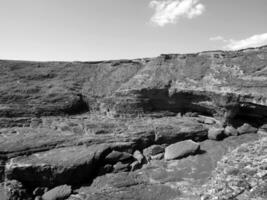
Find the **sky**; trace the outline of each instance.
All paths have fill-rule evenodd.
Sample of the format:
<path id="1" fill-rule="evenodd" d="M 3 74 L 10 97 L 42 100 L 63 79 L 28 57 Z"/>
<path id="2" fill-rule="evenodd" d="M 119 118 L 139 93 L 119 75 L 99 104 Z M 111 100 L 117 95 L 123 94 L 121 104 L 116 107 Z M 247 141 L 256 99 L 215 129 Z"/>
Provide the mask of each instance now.
<path id="1" fill-rule="evenodd" d="M 0 59 L 48 61 L 58 60 L 63 61 L 88 61 L 152 57 L 168 53 L 191 53 L 209 50 L 234 50 L 258 46 L 267 45 L 267 0 L 262 0 L 0 0 Z"/>

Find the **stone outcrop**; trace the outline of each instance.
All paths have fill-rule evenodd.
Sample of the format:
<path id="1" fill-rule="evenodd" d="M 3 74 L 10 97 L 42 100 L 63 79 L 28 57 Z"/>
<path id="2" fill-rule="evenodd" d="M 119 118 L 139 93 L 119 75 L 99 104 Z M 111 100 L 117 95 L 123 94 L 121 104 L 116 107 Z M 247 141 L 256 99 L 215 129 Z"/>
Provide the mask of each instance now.
<path id="1" fill-rule="evenodd" d="M 249 49 L 232 52 L 217 51 L 183 55 L 179 54 L 162 55 L 155 58 L 91 62 L 36 62 L 0 60 L 0 198 L 10 199 L 66 199 L 70 200 L 105 199 L 171 200 L 179 198 L 184 199 L 197 199 L 203 190 L 202 185 L 207 182 L 218 161 L 228 152 L 241 144 L 267 136 L 267 46 L 258 48 Z M 218 165 L 228 168 L 228 160 L 236 163 L 241 155 L 248 163 L 253 159 L 260 170 L 256 171 L 263 174 L 265 164 L 256 159 L 264 159 L 262 142 L 258 141 L 241 153 L 226 156 Z M 263 190 L 259 187 L 257 195 L 260 196 Z M 244 186 L 247 195 L 254 198 Z M 212 190 L 206 193 L 213 195 Z M 223 187 L 221 191 L 226 191 Z"/>

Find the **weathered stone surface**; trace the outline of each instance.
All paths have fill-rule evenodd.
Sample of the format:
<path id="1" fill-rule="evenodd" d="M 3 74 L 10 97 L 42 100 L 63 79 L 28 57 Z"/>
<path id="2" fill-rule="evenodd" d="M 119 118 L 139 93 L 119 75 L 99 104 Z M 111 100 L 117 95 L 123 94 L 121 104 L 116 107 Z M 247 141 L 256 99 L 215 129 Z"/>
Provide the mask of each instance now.
<path id="1" fill-rule="evenodd" d="M 62 186 L 58 186 L 48 191 L 44 194 L 43 193 L 42 199 L 45 200 L 63 200 L 67 198 L 71 195 L 72 191 L 72 190 L 71 186 L 65 185 L 60 185 Z"/>
<path id="2" fill-rule="evenodd" d="M 257 132 L 257 128 L 254 127 L 247 123 L 243 124 L 242 126 L 237 129 L 237 130 L 240 135 L 243 134 L 252 133 L 256 133 Z"/>
<path id="3" fill-rule="evenodd" d="M 222 128 L 210 128 L 208 132 L 208 138 L 212 140 L 219 140 L 223 138 L 224 136 L 224 129 Z"/>
<path id="4" fill-rule="evenodd" d="M 253 199 L 262 200 L 267 198 L 267 192 L 266 194 L 267 184 L 266 180 L 267 176 L 267 138 L 264 138 L 259 141 L 243 145 L 236 149 L 232 152 L 228 154 L 219 162 L 216 170 L 213 175 L 211 180 L 206 186 L 203 195 L 205 194 L 207 199 L 234 199 L 232 198 L 241 199 Z"/>
<path id="5" fill-rule="evenodd" d="M 166 160 L 170 160 L 180 158 L 185 157 L 189 155 L 195 154 L 200 148 L 200 146 L 198 143 L 194 142 L 191 140 L 187 140 L 185 141 L 179 142 L 171 145 L 167 147 L 166 146 L 164 157 Z"/>

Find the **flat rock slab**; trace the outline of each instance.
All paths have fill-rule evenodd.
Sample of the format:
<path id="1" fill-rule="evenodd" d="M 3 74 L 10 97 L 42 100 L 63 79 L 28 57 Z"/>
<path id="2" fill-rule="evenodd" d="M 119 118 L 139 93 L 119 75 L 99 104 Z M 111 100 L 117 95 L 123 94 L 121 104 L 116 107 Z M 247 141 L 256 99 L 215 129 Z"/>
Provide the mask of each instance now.
<path id="1" fill-rule="evenodd" d="M 15 179 L 32 186 L 51 186 L 63 184 L 79 184 L 85 181 L 89 181 L 96 173 L 98 161 L 103 156 L 110 151 L 109 146 L 105 145 L 93 145 L 88 147 L 84 146 L 71 147 L 55 149 L 46 152 L 31 154 L 33 155 L 27 156 L 17 157 L 10 160 L 6 165 L 6 172 L 7 178 L 11 180 Z"/>
<path id="2" fill-rule="evenodd" d="M 200 149 L 200 145 L 198 143 L 194 142 L 191 140 L 187 140 L 185 141 L 179 142 L 171 145 L 167 147 L 166 146 L 164 157 L 167 160 L 171 160 L 180 158 L 185 157 L 189 155 L 194 154 Z"/>
<path id="3" fill-rule="evenodd" d="M 16 128 L 13 132 L 0 134 L 0 156 L 14 157 L 14 156 L 32 153 L 32 152 L 48 150 L 53 148 L 57 146 L 69 143 L 73 143 L 78 136 L 73 133 L 56 131 L 51 129 L 42 128 L 38 129 L 28 128 Z"/>

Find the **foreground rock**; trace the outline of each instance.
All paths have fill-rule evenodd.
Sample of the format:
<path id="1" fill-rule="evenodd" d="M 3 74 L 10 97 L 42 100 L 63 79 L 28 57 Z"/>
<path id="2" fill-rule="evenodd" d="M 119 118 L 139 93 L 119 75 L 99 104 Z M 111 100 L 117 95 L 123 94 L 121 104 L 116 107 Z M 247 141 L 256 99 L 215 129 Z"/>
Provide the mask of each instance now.
<path id="1" fill-rule="evenodd" d="M 267 138 L 264 138 L 259 141 L 253 143 L 245 144 L 241 146 L 232 152 L 226 155 L 218 164 L 217 168 L 212 177 L 211 181 L 206 185 L 206 189 L 203 193 L 203 198 L 205 195 L 205 199 L 217 199 L 221 200 L 226 199 L 244 199 L 259 200 L 263 200 L 267 199 Z"/>
<path id="2" fill-rule="evenodd" d="M 164 157 L 167 160 L 171 160 L 180 158 L 185 157 L 189 155 L 195 154 L 200 149 L 200 145 L 198 143 L 194 142 L 191 140 L 187 140 L 185 141 L 179 142 L 171 145 L 167 147 L 166 146 Z"/>

